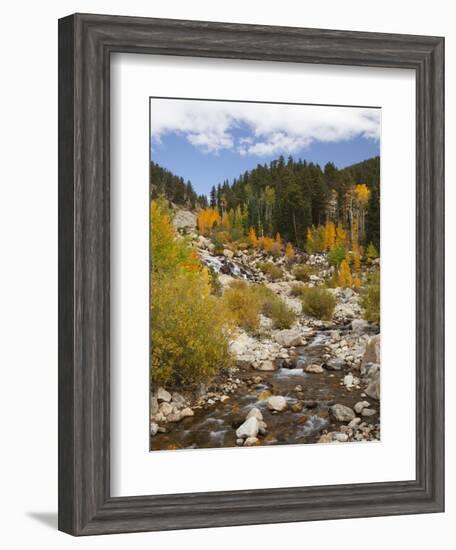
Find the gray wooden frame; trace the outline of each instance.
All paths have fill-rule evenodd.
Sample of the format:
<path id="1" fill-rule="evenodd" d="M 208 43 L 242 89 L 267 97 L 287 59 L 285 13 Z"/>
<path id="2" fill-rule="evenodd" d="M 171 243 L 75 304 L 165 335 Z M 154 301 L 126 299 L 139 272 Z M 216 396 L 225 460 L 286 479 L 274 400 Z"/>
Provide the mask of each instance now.
<path id="1" fill-rule="evenodd" d="M 77 14 L 59 20 L 59 529 L 74 535 L 129 532 L 435 512 L 444 510 L 444 75 L 444 38 L 355 32 Z M 416 479 L 396 482 L 113 498 L 110 494 L 110 408 L 109 249 L 110 243 L 109 180 L 110 53 L 124 52 L 292 62 L 404 68 L 416 70 L 416 188 L 417 192 L 416 369 Z"/>

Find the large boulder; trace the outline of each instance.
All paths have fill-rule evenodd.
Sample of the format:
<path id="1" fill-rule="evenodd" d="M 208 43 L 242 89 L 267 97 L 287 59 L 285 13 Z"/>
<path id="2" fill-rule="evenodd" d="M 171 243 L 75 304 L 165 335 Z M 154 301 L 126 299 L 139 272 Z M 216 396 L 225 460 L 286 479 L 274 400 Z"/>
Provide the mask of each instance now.
<path id="1" fill-rule="evenodd" d="M 368 378 L 368 382 L 367 386 L 364 391 L 366 395 L 376 400 L 380 401 L 380 369 L 378 368 L 373 371 Z"/>
<path id="2" fill-rule="evenodd" d="M 349 422 L 354 419 L 356 415 L 351 408 L 341 404 L 336 404 L 331 407 L 331 413 L 335 420 L 341 422 Z"/>
<path id="3" fill-rule="evenodd" d="M 260 425 L 259 427 L 259 422 L 257 418 L 253 416 L 251 416 L 236 430 L 236 434 L 237 438 L 243 438 L 256 437 L 259 431 Z"/>
<path id="4" fill-rule="evenodd" d="M 276 370 L 277 366 L 275 362 L 271 360 L 265 360 L 265 361 L 255 364 L 254 367 L 256 370 L 265 371 L 272 371 Z"/>
<path id="5" fill-rule="evenodd" d="M 267 405 L 270 410 L 278 412 L 281 412 L 287 409 L 287 403 L 286 399 L 282 396 L 271 396 L 268 400 Z"/>
<path id="6" fill-rule="evenodd" d="M 263 416 L 260 410 L 256 407 L 252 407 L 246 417 L 246 421 L 247 420 L 252 417 L 257 418 L 258 421 L 262 421 L 263 420 Z"/>
<path id="7" fill-rule="evenodd" d="M 300 346 L 303 342 L 303 336 L 299 330 L 295 329 L 287 329 L 280 331 L 275 334 L 275 338 L 276 342 L 280 344 L 283 347 L 288 348 L 294 346 Z"/>
<path id="8" fill-rule="evenodd" d="M 155 396 L 159 403 L 160 402 L 165 402 L 169 403 L 170 402 L 172 398 L 171 394 L 162 387 L 159 387 L 156 392 Z"/>
<path id="9" fill-rule="evenodd" d="M 329 358 L 324 365 L 324 367 L 330 370 L 334 370 L 336 371 L 341 370 L 344 366 L 346 361 L 342 358 Z"/>
<path id="10" fill-rule="evenodd" d="M 195 213 L 185 210 L 177 209 L 173 218 L 173 224 L 176 229 L 185 229 L 187 228 L 192 229 L 196 228 L 197 222 L 197 217 Z"/>
<path id="11" fill-rule="evenodd" d="M 377 334 L 369 339 L 362 359 L 361 366 L 361 370 L 368 363 L 375 363 L 380 364 L 380 334 Z"/>

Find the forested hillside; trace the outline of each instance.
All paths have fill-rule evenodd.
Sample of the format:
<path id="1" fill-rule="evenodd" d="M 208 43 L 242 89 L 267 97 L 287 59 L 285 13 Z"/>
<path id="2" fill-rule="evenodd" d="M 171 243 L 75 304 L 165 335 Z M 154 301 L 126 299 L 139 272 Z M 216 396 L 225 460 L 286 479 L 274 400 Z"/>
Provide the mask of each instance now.
<path id="1" fill-rule="evenodd" d="M 206 195 L 197 196 L 190 181 L 185 182 L 183 178 L 175 175 L 169 171 L 155 163 L 151 161 L 150 166 L 150 188 L 151 198 L 155 199 L 162 195 L 172 202 L 178 205 L 194 209 L 198 207 L 207 207 L 208 203 Z"/>
<path id="2" fill-rule="evenodd" d="M 304 247 L 309 226 L 316 227 L 331 222 L 339 224 L 352 235 L 354 231 L 358 231 L 360 244 L 367 244 L 371 242 L 379 249 L 380 233 L 379 185 L 380 177 L 380 158 L 376 157 L 340 170 L 331 163 L 326 164 L 323 169 L 318 165 L 289 157 L 287 162 L 281 157 L 267 165 L 259 165 L 254 169 L 243 174 L 232 182 L 226 181 L 212 188 L 210 196 L 210 206 L 222 213 L 240 206 L 248 211 L 248 227 L 254 227 L 258 235 L 275 236 L 278 232 L 286 240 L 300 247 Z"/>

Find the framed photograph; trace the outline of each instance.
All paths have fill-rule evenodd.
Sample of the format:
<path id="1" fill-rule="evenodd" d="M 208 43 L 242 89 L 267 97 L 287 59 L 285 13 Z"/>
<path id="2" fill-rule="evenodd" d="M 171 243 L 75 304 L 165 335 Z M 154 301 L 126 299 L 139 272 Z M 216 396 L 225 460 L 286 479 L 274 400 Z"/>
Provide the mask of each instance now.
<path id="1" fill-rule="evenodd" d="M 436 512 L 444 510 L 444 315 L 444 39 L 433 37 L 77 14 L 59 20 L 59 529 L 73 535 L 84 535 Z"/>

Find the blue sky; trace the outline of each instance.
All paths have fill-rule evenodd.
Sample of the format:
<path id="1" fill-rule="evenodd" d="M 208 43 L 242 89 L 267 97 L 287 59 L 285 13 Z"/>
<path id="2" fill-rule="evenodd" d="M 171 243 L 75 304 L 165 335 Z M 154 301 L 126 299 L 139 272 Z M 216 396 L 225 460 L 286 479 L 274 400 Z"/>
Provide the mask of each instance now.
<path id="1" fill-rule="evenodd" d="M 227 179 L 231 180 L 243 172 L 275 159 L 282 154 L 285 158 L 291 154 L 295 159 L 301 158 L 324 166 L 328 162 L 333 162 L 340 168 L 380 154 L 380 135 L 381 113 L 379 109 L 317 106 L 164 99 L 151 99 L 151 157 L 153 161 L 191 182 L 197 194 L 209 194 L 211 187 Z"/>

